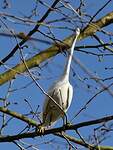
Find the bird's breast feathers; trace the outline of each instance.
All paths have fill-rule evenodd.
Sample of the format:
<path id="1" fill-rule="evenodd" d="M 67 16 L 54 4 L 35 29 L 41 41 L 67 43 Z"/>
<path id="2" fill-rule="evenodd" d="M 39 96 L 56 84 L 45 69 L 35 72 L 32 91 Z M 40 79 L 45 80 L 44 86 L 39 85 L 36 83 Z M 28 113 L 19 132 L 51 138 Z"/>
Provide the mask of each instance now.
<path id="1" fill-rule="evenodd" d="M 71 103 L 73 94 L 73 89 L 70 83 L 68 82 L 60 83 L 60 82 L 56 84 L 53 85 L 55 86 L 52 86 L 48 92 L 48 94 L 62 107 L 66 112 L 69 107 Z M 49 101 L 53 101 L 52 100 L 48 98 Z"/>

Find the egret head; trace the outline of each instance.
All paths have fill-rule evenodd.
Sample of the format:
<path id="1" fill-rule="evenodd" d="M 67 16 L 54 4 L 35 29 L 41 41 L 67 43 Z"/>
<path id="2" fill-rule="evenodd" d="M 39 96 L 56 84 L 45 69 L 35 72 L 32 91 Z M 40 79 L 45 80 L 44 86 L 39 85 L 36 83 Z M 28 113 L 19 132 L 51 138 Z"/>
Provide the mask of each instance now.
<path id="1" fill-rule="evenodd" d="M 77 27 L 75 34 L 77 37 L 78 37 L 80 33 L 80 29 L 78 28 Z"/>

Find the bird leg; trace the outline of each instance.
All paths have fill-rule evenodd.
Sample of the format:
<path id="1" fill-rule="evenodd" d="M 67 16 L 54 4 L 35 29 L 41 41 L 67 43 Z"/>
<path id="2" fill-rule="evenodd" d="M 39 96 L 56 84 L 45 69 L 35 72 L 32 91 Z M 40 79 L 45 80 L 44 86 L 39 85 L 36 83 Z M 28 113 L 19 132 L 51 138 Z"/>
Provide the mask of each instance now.
<path id="1" fill-rule="evenodd" d="M 66 114 L 62 117 L 63 123 L 64 131 L 67 125 L 68 127 L 69 122 L 68 121 L 67 115 Z"/>
<path id="2" fill-rule="evenodd" d="M 68 121 L 68 118 L 66 114 L 62 117 L 63 121 L 63 127 L 65 132 L 66 127 L 70 127 L 68 126 L 72 125 L 72 123 Z"/>
<path id="3" fill-rule="evenodd" d="M 68 119 L 66 114 L 64 114 L 63 121 L 63 125 L 66 125 L 68 123 Z"/>

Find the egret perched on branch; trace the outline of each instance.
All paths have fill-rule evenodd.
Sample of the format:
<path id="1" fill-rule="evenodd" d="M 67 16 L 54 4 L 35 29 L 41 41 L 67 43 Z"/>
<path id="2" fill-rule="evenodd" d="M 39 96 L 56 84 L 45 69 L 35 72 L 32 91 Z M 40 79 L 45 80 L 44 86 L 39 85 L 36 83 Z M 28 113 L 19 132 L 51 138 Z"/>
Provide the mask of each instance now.
<path id="1" fill-rule="evenodd" d="M 43 107 L 43 114 L 42 127 L 50 126 L 60 118 L 64 116 L 68 109 L 71 103 L 73 95 L 73 88 L 69 81 L 70 66 L 71 64 L 74 48 L 78 37 L 80 33 L 80 29 L 78 28 L 76 29 L 75 38 L 72 45 L 70 53 L 67 60 L 66 65 L 64 69 L 64 73 L 63 74 L 58 81 L 57 81 L 49 88 L 48 93 L 48 97 L 46 94 L 46 98 Z"/>

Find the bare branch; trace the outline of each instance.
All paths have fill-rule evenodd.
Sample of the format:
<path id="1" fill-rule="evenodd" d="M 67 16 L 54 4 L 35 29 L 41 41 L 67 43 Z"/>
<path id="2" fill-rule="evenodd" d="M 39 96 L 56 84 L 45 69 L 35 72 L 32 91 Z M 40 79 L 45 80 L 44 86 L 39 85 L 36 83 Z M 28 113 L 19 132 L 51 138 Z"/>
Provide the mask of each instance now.
<path id="1" fill-rule="evenodd" d="M 44 135 L 53 134 L 59 132 L 61 132 L 67 130 L 78 130 L 76 129 L 81 128 L 83 127 L 95 125 L 100 123 L 107 122 L 113 120 L 113 115 L 107 117 L 105 117 L 98 119 L 84 122 L 73 125 L 68 125 L 64 127 L 64 126 L 62 127 L 50 129 L 46 129 L 43 134 Z M 27 124 L 37 127 L 39 126 L 36 121 L 33 120 L 28 118 L 23 115 L 13 111 L 7 109 L 2 107 L 0 107 L 0 111 L 20 120 L 27 123 Z M 1 136 L 0 138 L 0 142 L 8 142 L 24 138 L 30 138 L 30 137 L 32 138 L 38 136 L 39 136 L 43 133 L 37 132 L 33 132 L 29 133 L 25 133 L 17 135 L 11 136 Z"/>
<path id="2" fill-rule="evenodd" d="M 55 0 L 52 5 L 47 11 L 42 18 L 38 21 L 36 26 L 28 33 L 20 43 L 16 45 L 12 51 L 4 58 L 1 60 L 0 65 L 1 65 L 11 58 L 15 53 L 18 49 L 20 45 L 21 47 L 29 38 L 30 37 L 35 33 L 40 26 L 40 22 L 41 23 L 46 19 L 50 12 L 51 12 L 52 8 L 54 8 L 59 1 L 60 0 Z"/>
<path id="3" fill-rule="evenodd" d="M 58 45 L 53 45 L 53 46 L 47 49 L 42 52 L 41 52 L 33 57 L 27 60 L 26 63 L 29 69 L 37 66 L 44 61 L 56 55 L 62 51 L 67 49 L 71 46 L 74 36 L 75 35 L 72 35 L 70 36 L 65 39 L 64 39 L 63 43 L 59 43 L 59 45 L 57 44 Z M 108 14 L 94 23 L 92 24 L 94 25 L 89 25 L 82 31 L 81 32 L 81 33 L 78 39 L 81 40 L 89 36 L 91 36 L 97 31 L 101 28 L 102 28 L 112 23 L 113 23 L 113 12 L 112 12 Z M 22 63 L 14 67 L 10 70 L 10 69 L 4 73 L 0 75 L 0 85 L 1 85 L 12 79 L 16 77 L 16 76 L 19 72 L 22 73 L 26 71 L 26 68 L 24 64 Z"/>
<path id="4" fill-rule="evenodd" d="M 3 107 L 0 107 L 0 112 L 2 112 L 9 115 L 22 121 L 25 122 L 30 125 L 37 126 L 38 128 L 38 125 L 36 121 L 32 119 L 28 118 L 25 116 L 16 112 L 15 112 Z"/>

